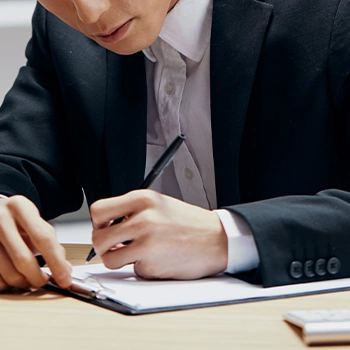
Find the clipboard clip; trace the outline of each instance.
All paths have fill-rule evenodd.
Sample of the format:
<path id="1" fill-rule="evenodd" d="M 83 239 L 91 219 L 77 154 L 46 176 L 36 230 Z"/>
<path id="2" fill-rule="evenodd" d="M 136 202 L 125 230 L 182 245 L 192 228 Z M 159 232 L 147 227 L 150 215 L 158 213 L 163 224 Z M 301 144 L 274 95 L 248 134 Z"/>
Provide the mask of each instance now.
<path id="1" fill-rule="evenodd" d="M 115 291 L 105 287 L 100 283 L 96 277 L 92 276 L 88 276 L 82 279 L 74 277 L 72 279 L 72 285 L 66 290 L 88 299 L 93 299 L 106 300 L 110 295 L 115 293 Z M 62 289 L 55 280 L 52 275 L 49 275 L 49 280 L 47 284 L 53 286 L 53 287 Z"/>

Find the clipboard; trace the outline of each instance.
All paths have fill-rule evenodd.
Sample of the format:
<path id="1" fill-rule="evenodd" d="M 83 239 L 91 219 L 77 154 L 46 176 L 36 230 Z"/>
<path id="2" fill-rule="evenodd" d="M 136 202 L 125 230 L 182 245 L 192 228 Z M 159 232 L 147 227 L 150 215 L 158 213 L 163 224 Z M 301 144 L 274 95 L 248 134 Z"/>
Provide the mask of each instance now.
<path id="1" fill-rule="evenodd" d="M 73 266 L 73 285 L 68 289 L 59 288 L 52 277 L 44 288 L 82 301 L 127 315 L 138 315 L 181 310 L 225 305 L 283 298 L 350 290 L 350 278 L 338 279 L 327 281 L 313 282 L 284 286 L 264 288 L 260 285 L 253 285 L 225 274 L 193 281 L 159 280 L 145 280 L 139 277 L 134 273 L 132 264 L 117 270 L 109 270 L 101 264 L 91 265 Z M 50 269 L 44 268 L 45 273 Z"/>
<path id="2" fill-rule="evenodd" d="M 51 274 L 49 281 L 43 288 L 50 291 L 56 292 L 63 295 L 101 307 L 114 311 L 127 315 L 131 315 L 136 314 L 133 309 L 130 308 L 111 300 L 106 297 L 103 293 L 104 288 L 100 284 L 100 288 L 96 288 L 96 286 L 90 285 L 88 281 L 76 278 L 72 278 L 72 284 L 69 289 L 64 289 L 58 286 Z"/>

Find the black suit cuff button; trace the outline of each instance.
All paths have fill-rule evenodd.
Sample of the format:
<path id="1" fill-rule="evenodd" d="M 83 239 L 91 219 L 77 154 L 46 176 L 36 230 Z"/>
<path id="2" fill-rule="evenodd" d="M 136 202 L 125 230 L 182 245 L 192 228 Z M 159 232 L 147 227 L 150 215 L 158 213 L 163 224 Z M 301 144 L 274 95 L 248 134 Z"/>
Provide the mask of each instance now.
<path id="1" fill-rule="evenodd" d="M 313 260 L 309 260 L 305 262 L 304 267 L 304 273 L 307 277 L 311 278 L 315 276 L 314 266 L 314 262 Z"/>
<path id="2" fill-rule="evenodd" d="M 326 260 L 324 259 L 318 259 L 315 264 L 315 271 L 318 276 L 324 276 L 326 273 L 327 272 L 326 267 Z"/>
<path id="3" fill-rule="evenodd" d="M 303 266 L 301 262 L 297 261 L 293 261 L 290 266 L 290 273 L 291 277 L 296 279 L 300 278 L 303 274 Z"/>
<path id="4" fill-rule="evenodd" d="M 327 266 L 327 270 L 330 274 L 334 275 L 338 273 L 340 271 L 341 265 L 340 260 L 337 258 L 333 257 L 328 260 Z"/>

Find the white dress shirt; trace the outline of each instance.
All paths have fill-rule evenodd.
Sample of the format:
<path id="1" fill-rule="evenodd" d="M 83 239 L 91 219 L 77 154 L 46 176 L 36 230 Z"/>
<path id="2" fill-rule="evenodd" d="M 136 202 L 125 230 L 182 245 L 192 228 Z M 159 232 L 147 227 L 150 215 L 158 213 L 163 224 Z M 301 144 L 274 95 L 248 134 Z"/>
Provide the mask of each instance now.
<path id="1" fill-rule="evenodd" d="M 146 175 L 164 150 L 180 132 L 186 135 L 186 140 L 177 152 L 171 164 L 165 169 L 164 174 L 155 181 L 151 188 L 157 191 L 185 201 L 204 208 L 213 210 L 217 209 L 214 167 L 212 145 L 210 96 L 210 42 L 213 4 L 211 0 L 180 0 L 167 16 L 159 37 L 151 46 L 143 51 L 145 55 L 148 93 L 147 159 L 146 166 Z M 254 239 L 246 222 L 240 217 L 225 210 L 216 210 L 228 237 L 228 264 L 226 272 L 234 273 L 247 271 L 258 266 L 259 258 Z"/>

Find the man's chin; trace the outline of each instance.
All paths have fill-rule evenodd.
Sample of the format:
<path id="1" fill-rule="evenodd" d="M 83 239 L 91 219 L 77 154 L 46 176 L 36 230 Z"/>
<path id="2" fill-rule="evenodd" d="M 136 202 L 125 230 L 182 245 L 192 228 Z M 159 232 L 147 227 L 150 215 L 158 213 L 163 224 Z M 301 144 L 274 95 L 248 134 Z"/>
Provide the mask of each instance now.
<path id="1" fill-rule="evenodd" d="M 120 55 L 131 55 L 141 51 L 150 46 L 156 40 L 158 36 L 161 28 L 160 27 L 159 31 L 154 30 L 152 35 L 148 34 L 147 37 L 140 35 L 130 35 L 117 42 L 113 43 L 104 43 L 98 40 L 95 41 L 100 45 L 104 47 L 108 50 Z"/>
<path id="2" fill-rule="evenodd" d="M 114 44 L 105 44 L 100 42 L 96 40 L 97 43 L 108 50 L 117 54 L 122 55 L 131 55 L 141 51 L 151 45 L 151 43 L 148 45 L 142 44 L 135 42 L 129 42 L 124 44 L 120 43 Z"/>

